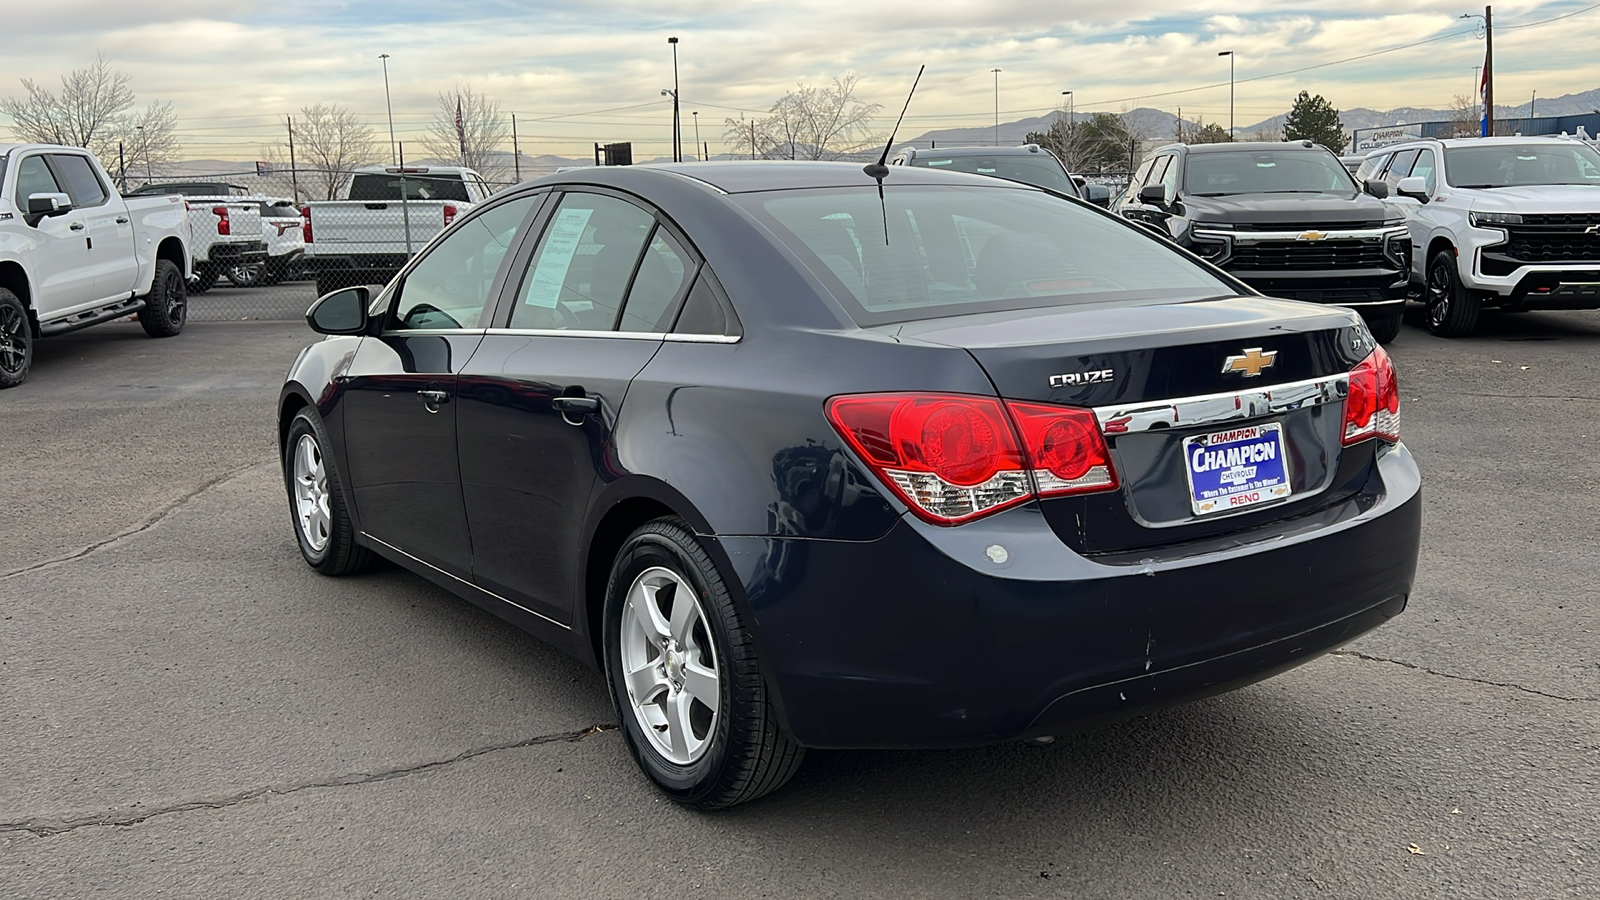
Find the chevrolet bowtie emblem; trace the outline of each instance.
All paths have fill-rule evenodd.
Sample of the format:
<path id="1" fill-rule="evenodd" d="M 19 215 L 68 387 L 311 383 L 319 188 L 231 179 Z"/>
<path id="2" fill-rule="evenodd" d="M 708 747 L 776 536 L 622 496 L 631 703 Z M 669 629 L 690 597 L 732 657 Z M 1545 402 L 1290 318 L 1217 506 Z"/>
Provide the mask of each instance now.
<path id="1" fill-rule="evenodd" d="M 1246 348 L 1242 354 L 1227 357 L 1222 370 L 1223 375 L 1233 372 L 1239 372 L 1245 377 L 1258 377 L 1264 369 L 1270 367 L 1274 364 L 1277 351 L 1268 351 L 1264 353 L 1261 348 Z"/>
<path id="2" fill-rule="evenodd" d="M 1327 237 L 1327 233 L 1311 230 L 1299 233 L 1296 239 L 1302 241 L 1319 241 Z"/>
<path id="3" fill-rule="evenodd" d="M 1600 234 L 1600 224 L 1592 225 L 1585 229 L 1584 234 Z"/>

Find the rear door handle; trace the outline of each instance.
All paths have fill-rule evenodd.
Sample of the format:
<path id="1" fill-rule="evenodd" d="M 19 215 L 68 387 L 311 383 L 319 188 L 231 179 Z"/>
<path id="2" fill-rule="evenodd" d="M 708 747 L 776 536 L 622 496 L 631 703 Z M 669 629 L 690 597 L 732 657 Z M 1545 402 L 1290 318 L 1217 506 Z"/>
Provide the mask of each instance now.
<path id="1" fill-rule="evenodd" d="M 551 399 L 551 406 L 564 414 L 572 413 L 585 414 L 590 414 L 598 412 L 600 408 L 599 398 L 587 397 L 559 396 Z"/>
<path id="2" fill-rule="evenodd" d="M 116 224 L 130 224 L 130 219 L 125 216 L 118 216 L 115 220 Z"/>

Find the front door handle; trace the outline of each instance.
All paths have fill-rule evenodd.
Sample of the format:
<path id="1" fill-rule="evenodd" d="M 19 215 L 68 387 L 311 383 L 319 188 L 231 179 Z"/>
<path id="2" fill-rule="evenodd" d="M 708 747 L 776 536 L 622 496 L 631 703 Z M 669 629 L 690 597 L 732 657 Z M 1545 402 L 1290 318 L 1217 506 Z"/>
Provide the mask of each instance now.
<path id="1" fill-rule="evenodd" d="M 591 414 L 599 411 L 600 403 L 597 398 L 587 397 L 557 396 L 551 399 L 551 404 L 554 409 L 563 413 Z"/>
<path id="2" fill-rule="evenodd" d="M 430 412 L 438 412 L 438 406 L 448 402 L 451 394 L 443 390 L 425 389 L 415 392 L 424 400 L 425 408 Z"/>
<path id="3" fill-rule="evenodd" d="M 129 224 L 130 220 L 127 216 L 118 216 L 115 220 L 116 224 Z"/>
<path id="4" fill-rule="evenodd" d="M 69 226 L 69 230 L 77 231 L 81 231 L 85 229 L 85 225 L 82 223 L 74 223 Z"/>

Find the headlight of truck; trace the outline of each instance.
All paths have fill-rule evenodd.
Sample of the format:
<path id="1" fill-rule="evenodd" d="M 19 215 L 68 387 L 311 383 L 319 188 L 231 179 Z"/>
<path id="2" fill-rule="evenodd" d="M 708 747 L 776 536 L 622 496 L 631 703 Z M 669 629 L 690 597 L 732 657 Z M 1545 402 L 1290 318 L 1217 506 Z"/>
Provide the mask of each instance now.
<path id="1" fill-rule="evenodd" d="M 1231 226 L 1210 224 L 1201 222 L 1195 224 L 1189 234 L 1189 249 L 1197 255 L 1215 264 L 1219 264 L 1227 259 L 1231 254 L 1233 232 Z"/>
<path id="2" fill-rule="evenodd" d="M 1520 225 L 1523 221 L 1522 215 L 1514 213 L 1490 212 L 1470 212 L 1470 223 L 1475 227 L 1501 227 L 1509 225 Z"/>

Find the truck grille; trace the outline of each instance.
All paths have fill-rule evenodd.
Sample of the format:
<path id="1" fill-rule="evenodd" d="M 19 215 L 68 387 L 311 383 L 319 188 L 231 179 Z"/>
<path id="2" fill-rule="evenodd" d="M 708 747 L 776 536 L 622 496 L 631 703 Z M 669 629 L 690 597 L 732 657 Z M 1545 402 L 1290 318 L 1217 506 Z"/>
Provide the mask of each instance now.
<path id="1" fill-rule="evenodd" d="M 1600 213 L 1590 214 L 1524 214 L 1522 225 L 1508 226 L 1508 243 L 1496 249 L 1500 255 L 1522 262 L 1535 263 L 1553 263 L 1600 260 Z"/>
<path id="2" fill-rule="evenodd" d="M 1317 270 L 1371 268 L 1393 268 L 1393 264 L 1386 260 L 1383 251 L 1383 242 L 1376 240 L 1323 240 L 1319 241 L 1274 241 L 1258 243 L 1236 243 L 1226 266 L 1231 269 L 1274 270 Z"/>

